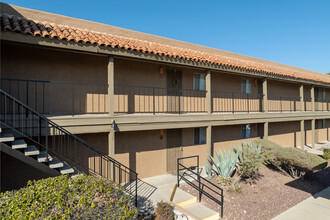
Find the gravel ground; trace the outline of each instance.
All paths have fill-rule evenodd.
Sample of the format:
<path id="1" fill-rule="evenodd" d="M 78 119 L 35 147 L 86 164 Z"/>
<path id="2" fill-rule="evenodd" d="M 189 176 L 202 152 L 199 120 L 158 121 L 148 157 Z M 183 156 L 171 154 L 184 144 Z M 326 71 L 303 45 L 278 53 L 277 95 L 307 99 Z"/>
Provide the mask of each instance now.
<path id="1" fill-rule="evenodd" d="M 243 188 L 241 193 L 224 191 L 224 219 L 270 219 L 311 196 L 329 186 L 330 186 L 330 165 L 325 169 L 313 174 L 309 178 L 304 180 L 296 180 L 266 167 L 261 170 L 260 177 L 252 182 L 240 182 Z M 216 211 L 220 212 L 221 209 L 219 205 L 206 197 L 202 195 L 202 204 Z M 198 197 L 198 192 L 190 186 L 186 184 L 180 184 L 180 188 Z M 215 176 L 210 182 L 217 184 Z M 328 164 L 330 163 L 329 159 Z"/>

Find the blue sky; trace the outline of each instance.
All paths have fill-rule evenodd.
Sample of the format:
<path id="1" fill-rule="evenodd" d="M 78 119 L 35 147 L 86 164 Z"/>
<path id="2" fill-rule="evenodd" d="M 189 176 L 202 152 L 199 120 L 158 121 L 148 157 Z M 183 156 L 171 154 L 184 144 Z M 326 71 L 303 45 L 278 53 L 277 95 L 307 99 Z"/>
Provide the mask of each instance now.
<path id="1" fill-rule="evenodd" d="M 278 62 L 324 73 L 330 72 L 330 0 L 325 0 L 216 0 L 212 1 L 174 0 L 137 0 L 133 1 L 117 0 L 92 1 L 60 0 L 55 1 L 39 0 L 4 0 L 4 2 L 20 6 L 94 21 L 134 30 L 184 41 Z"/>

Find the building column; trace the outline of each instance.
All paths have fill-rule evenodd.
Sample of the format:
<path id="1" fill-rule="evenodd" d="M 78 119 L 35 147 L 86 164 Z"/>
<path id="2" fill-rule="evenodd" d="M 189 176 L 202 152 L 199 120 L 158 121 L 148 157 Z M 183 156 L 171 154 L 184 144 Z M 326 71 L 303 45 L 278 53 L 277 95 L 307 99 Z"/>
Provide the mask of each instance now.
<path id="1" fill-rule="evenodd" d="M 300 95 L 300 105 L 301 111 L 305 111 L 304 106 L 304 86 L 305 85 L 301 84 L 299 89 Z"/>
<path id="2" fill-rule="evenodd" d="M 311 124 L 312 122 L 312 148 L 315 149 L 315 119 L 312 119 Z"/>
<path id="3" fill-rule="evenodd" d="M 264 134 L 263 139 L 268 140 L 269 128 L 269 122 L 265 122 L 264 125 Z"/>
<path id="4" fill-rule="evenodd" d="M 113 57 L 109 57 L 108 65 L 107 69 L 108 75 L 108 91 L 109 109 L 109 116 L 112 117 L 114 116 L 114 59 Z"/>
<path id="5" fill-rule="evenodd" d="M 211 72 L 209 69 L 206 74 L 206 92 L 207 90 L 206 95 L 206 106 L 207 114 L 212 114 L 212 98 L 211 81 Z"/>
<path id="6" fill-rule="evenodd" d="M 209 155 L 213 156 L 212 149 L 212 127 L 210 124 L 208 127 L 207 125 L 206 132 L 206 151 L 208 152 L 205 152 Z"/>
<path id="7" fill-rule="evenodd" d="M 115 129 L 111 127 L 110 130 L 110 131 L 108 135 L 108 155 L 112 158 L 114 158 L 115 152 Z M 109 175 L 111 179 L 114 179 L 114 174 L 115 176 L 113 164 L 111 162 L 109 168 L 110 170 L 107 172 L 111 174 Z"/>
<path id="8" fill-rule="evenodd" d="M 262 86 L 263 84 L 263 112 L 268 112 L 268 84 L 267 79 L 264 79 L 263 82 Z"/>
<path id="9" fill-rule="evenodd" d="M 313 113 L 315 110 L 315 91 L 314 86 L 312 86 L 310 92 L 311 96 L 312 108 Z"/>
<path id="10" fill-rule="evenodd" d="M 304 150 L 305 140 L 305 130 L 304 125 L 305 121 L 303 120 L 300 121 L 301 136 L 301 149 Z"/>

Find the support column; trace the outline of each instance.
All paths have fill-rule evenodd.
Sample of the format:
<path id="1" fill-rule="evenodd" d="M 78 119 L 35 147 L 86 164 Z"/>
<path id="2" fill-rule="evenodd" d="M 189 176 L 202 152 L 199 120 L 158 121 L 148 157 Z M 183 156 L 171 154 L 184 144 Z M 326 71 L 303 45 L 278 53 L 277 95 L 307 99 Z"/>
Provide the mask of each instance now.
<path id="1" fill-rule="evenodd" d="M 312 148 L 315 149 L 315 119 L 312 119 L 311 124 L 312 122 Z"/>
<path id="2" fill-rule="evenodd" d="M 268 84 L 267 79 L 264 79 L 263 82 L 263 112 L 266 112 L 264 113 L 268 112 Z"/>
<path id="3" fill-rule="evenodd" d="M 303 120 L 300 121 L 301 136 L 301 149 L 304 150 L 305 140 L 305 130 L 304 125 L 305 121 Z"/>
<path id="4" fill-rule="evenodd" d="M 311 96 L 312 108 L 313 113 L 315 110 L 315 90 L 313 85 L 311 88 L 310 94 L 311 92 Z"/>
<path id="5" fill-rule="evenodd" d="M 208 127 L 207 125 L 206 132 L 206 148 L 207 154 L 211 155 L 212 156 L 213 156 L 212 149 L 212 127 L 210 124 Z"/>
<path id="6" fill-rule="evenodd" d="M 265 122 L 264 125 L 264 135 L 263 139 L 268 140 L 269 128 L 269 122 Z"/>
<path id="7" fill-rule="evenodd" d="M 206 92 L 207 90 L 206 95 L 206 106 L 207 114 L 212 114 L 212 98 L 211 81 L 211 72 L 209 69 L 206 74 Z"/>
<path id="8" fill-rule="evenodd" d="M 108 91 L 109 109 L 109 116 L 112 117 L 114 116 L 114 59 L 113 57 L 109 57 L 108 66 Z"/>
<path id="9" fill-rule="evenodd" d="M 300 95 L 300 107 L 301 111 L 305 111 L 304 106 L 304 86 L 305 85 L 301 84 L 299 89 Z"/>
<path id="10" fill-rule="evenodd" d="M 108 135 L 108 155 L 112 158 L 114 158 L 115 152 L 115 129 L 111 127 L 110 130 L 110 131 Z M 113 164 L 110 164 L 109 169 L 111 169 L 107 172 L 111 175 L 109 175 L 112 180 L 114 180 L 115 176 L 115 170 Z"/>

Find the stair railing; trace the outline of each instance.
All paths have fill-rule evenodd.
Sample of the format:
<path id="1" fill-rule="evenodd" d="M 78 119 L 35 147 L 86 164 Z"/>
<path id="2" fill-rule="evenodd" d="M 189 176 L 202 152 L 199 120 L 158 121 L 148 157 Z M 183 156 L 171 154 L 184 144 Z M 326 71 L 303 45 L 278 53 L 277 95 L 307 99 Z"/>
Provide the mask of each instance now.
<path id="1" fill-rule="evenodd" d="M 138 174 L 134 171 L 97 149 L 96 149 L 83 140 L 29 107 L 17 99 L 0 89 L 0 121 L 3 127 L 6 127 L 11 129 L 19 135 L 27 139 L 26 142 L 30 145 L 35 145 L 41 150 L 45 151 L 47 155 L 55 156 L 69 165 L 74 167 L 83 173 L 90 174 L 105 178 L 113 181 L 125 187 L 126 191 L 135 201 L 135 205 L 137 205 L 137 186 Z"/>
<path id="2" fill-rule="evenodd" d="M 213 183 L 200 175 L 199 166 L 199 155 L 184 157 L 177 159 L 177 186 L 180 187 L 180 181 L 182 180 L 192 187 L 197 190 L 199 194 L 199 198 L 198 199 L 200 203 L 202 195 L 204 195 L 216 203 L 221 206 L 221 219 L 223 216 L 223 189 Z M 194 164 L 189 166 L 186 164 Z"/>

